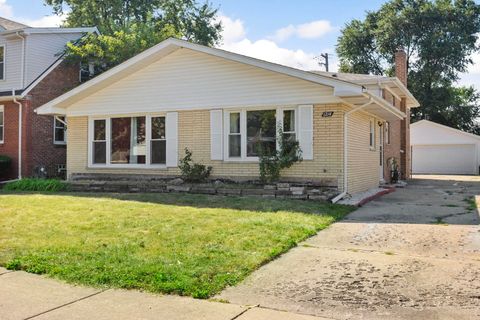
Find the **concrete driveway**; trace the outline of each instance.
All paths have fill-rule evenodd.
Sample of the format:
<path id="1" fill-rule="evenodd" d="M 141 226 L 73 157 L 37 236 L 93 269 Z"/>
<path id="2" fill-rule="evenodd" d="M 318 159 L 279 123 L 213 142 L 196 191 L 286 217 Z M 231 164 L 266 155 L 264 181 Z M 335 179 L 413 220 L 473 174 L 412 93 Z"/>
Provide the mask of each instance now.
<path id="1" fill-rule="evenodd" d="M 273 262 L 261 268 L 239 286 L 226 289 L 219 297 L 238 304 L 250 304 L 299 313 L 342 319 L 480 319 L 480 219 L 477 210 L 472 208 L 471 199 L 480 194 L 480 177 L 427 176 L 414 179 L 409 186 L 371 202 L 351 214 L 343 221 L 335 224 Z"/>

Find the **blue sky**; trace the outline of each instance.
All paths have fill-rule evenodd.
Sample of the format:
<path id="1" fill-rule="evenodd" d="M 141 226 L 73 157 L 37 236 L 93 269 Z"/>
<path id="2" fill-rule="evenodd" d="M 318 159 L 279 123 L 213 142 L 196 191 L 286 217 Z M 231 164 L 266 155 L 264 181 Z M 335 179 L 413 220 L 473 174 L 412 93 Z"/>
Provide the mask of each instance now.
<path id="1" fill-rule="evenodd" d="M 220 19 L 224 25 L 224 42 L 221 47 L 228 50 L 303 69 L 320 69 L 314 57 L 324 52 L 331 53 L 331 70 L 336 71 L 337 65 L 337 60 L 334 49 L 341 28 L 353 18 L 364 19 L 365 11 L 378 9 L 385 1 L 379 0 L 337 0 L 333 1 L 317 0 L 299 0 L 295 1 L 277 0 L 211 0 L 212 4 L 220 9 Z M 51 8 L 44 6 L 42 0 L 0 0 L 0 16 L 19 21 L 34 26 L 54 26 L 60 24 L 61 18 L 52 15 Z M 462 75 L 461 84 L 474 85 L 480 90 L 480 53 L 473 56 L 475 64 L 470 67 L 468 74 Z"/>

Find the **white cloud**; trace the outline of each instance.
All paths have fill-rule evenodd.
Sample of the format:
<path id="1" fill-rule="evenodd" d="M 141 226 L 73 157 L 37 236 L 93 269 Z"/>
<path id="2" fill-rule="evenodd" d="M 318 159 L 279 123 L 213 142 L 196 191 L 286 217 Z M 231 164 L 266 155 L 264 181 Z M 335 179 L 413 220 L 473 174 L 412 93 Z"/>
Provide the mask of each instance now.
<path id="1" fill-rule="evenodd" d="M 222 33 L 223 37 L 223 44 L 218 47 L 225 50 L 260 59 L 288 66 L 305 70 L 320 69 L 319 65 L 315 59 L 316 54 L 303 51 L 302 49 L 293 50 L 281 47 L 272 39 L 262 39 L 254 41 L 248 38 L 246 29 L 242 20 L 238 19 L 232 19 L 227 16 L 222 15 L 218 17 L 222 23 L 224 29 Z M 283 32 L 288 35 L 288 29 Z"/>
<path id="2" fill-rule="evenodd" d="M 284 41 L 293 36 L 296 36 L 303 39 L 315 39 L 320 38 L 335 29 L 328 20 L 316 20 L 308 23 L 297 25 L 296 26 L 291 24 L 283 28 L 277 30 L 274 35 L 269 38 L 271 39 L 280 42 Z"/>
<path id="3" fill-rule="evenodd" d="M 13 15 L 13 10 L 11 6 L 6 3 L 8 1 L 4 0 L 0 0 L 0 16 L 7 18 L 11 18 Z"/>
<path id="4" fill-rule="evenodd" d="M 13 10 L 12 6 L 7 3 L 7 0 L 0 0 L 0 16 L 32 27 L 57 27 L 61 25 L 63 21 L 66 17 L 66 15 L 60 16 L 54 15 L 50 15 L 42 17 L 38 19 L 30 19 L 19 16 L 16 16 Z"/>

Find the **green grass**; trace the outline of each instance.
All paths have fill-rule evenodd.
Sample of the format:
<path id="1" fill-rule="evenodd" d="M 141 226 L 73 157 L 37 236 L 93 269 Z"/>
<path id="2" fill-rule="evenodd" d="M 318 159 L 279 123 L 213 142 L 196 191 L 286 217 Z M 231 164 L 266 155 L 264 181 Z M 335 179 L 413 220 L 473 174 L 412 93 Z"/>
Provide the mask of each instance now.
<path id="1" fill-rule="evenodd" d="M 477 209 L 477 205 L 475 199 L 475 197 L 468 197 L 463 200 L 467 203 L 467 207 L 466 209 L 470 211 L 473 211 Z"/>
<path id="2" fill-rule="evenodd" d="M 31 191 L 54 192 L 58 192 L 67 190 L 67 184 L 61 180 L 55 179 L 44 179 L 27 178 L 7 183 L 3 188 L 4 190 L 9 191 Z"/>
<path id="3" fill-rule="evenodd" d="M 101 287 L 132 288 L 204 298 L 210 297 L 228 285 L 235 285 L 254 270 L 345 215 L 353 209 L 346 206 L 294 200 L 281 200 L 243 197 L 229 197 L 198 195 L 164 194 L 60 194 L 43 194 L 2 192 L 0 196 L 0 264 L 11 269 L 19 269 L 34 273 L 45 274 L 73 283 Z"/>

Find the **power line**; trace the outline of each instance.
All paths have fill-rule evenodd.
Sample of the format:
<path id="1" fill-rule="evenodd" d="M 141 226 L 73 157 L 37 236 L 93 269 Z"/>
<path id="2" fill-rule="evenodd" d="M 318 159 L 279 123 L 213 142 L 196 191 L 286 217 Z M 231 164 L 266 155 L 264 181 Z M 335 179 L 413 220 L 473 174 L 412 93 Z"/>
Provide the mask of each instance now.
<path id="1" fill-rule="evenodd" d="M 325 66 L 325 67 L 326 72 L 329 72 L 329 53 L 321 53 L 320 55 L 315 57 L 314 59 L 318 61 L 318 65 L 321 66 Z"/>

